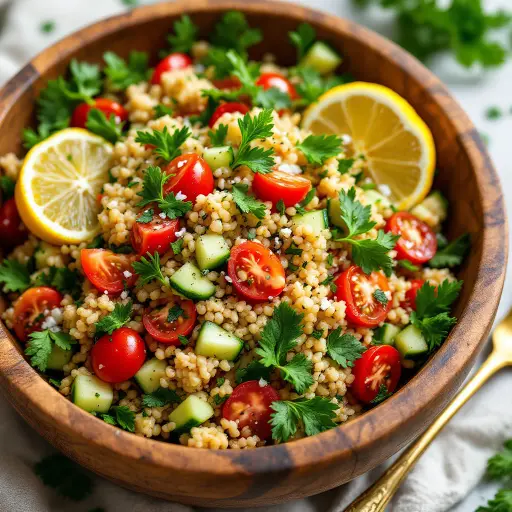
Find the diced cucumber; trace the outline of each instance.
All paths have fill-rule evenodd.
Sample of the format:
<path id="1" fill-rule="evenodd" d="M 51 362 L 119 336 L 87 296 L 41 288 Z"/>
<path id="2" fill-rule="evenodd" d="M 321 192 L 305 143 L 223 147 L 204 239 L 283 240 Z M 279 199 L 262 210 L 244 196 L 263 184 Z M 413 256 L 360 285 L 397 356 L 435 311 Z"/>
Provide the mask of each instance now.
<path id="1" fill-rule="evenodd" d="M 47 364 L 47 369 L 52 370 L 57 370 L 62 371 L 64 365 L 68 364 L 71 359 L 73 354 L 73 350 L 65 350 L 56 345 L 53 345 L 52 350 L 49 356 Z"/>
<path id="2" fill-rule="evenodd" d="M 428 352 L 428 346 L 419 328 L 411 324 L 398 333 L 395 338 L 395 347 L 404 359 L 414 359 L 426 355 Z"/>
<path id="3" fill-rule="evenodd" d="M 160 379 L 166 376 L 165 371 L 168 363 L 164 360 L 160 360 L 155 357 L 144 363 L 134 377 L 136 381 L 144 392 L 148 394 L 157 390 L 160 386 Z"/>
<path id="4" fill-rule="evenodd" d="M 112 405 L 113 397 L 113 391 L 111 385 L 94 376 L 79 375 L 74 380 L 71 393 L 73 403 L 79 407 L 89 412 L 107 413 Z"/>
<path id="5" fill-rule="evenodd" d="M 208 270 L 216 268 L 224 264 L 230 258 L 230 249 L 226 241 L 222 236 L 213 234 L 207 234 L 199 237 L 195 246 L 196 258 L 199 268 L 202 270 L 208 269 Z"/>
<path id="6" fill-rule="evenodd" d="M 365 192 L 365 197 L 367 201 L 371 204 L 379 204 L 383 206 L 383 207 L 387 207 L 391 206 L 391 202 L 385 196 L 378 192 L 374 190 L 369 190 Z"/>
<path id="7" fill-rule="evenodd" d="M 342 214 L 340 206 L 340 202 L 339 198 L 329 199 L 328 208 L 328 217 L 331 224 L 340 228 L 345 231 L 348 229 L 342 217 Z"/>
<path id="8" fill-rule="evenodd" d="M 374 336 L 374 343 L 394 346 L 395 342 L 395 338 L 401 330 L 399 327 L 388 323 L 384 323 L 380 328 L 375 331 Z"/>
<path id="9" fill-rule="evenodd" d="M 338 65 L 342 62 L 342 58 L 331 48 L 326 44 L 320 41 L 316 41 L 308 51 L 302 60 L 301 65 L 312 68 L 322 75 L 328 74 L 334 71 Z"/>
<path id="10" fill-rule="evenodd" d="M 303 215 L 298 215 L 294 216 L 292 220 L 294 225 L 310 225 L 313 229 L 314 234 L 321 234 L 323 230 L 328 228 L 328 219 L 327 210 L 323 209 L 322 210 L 312 211 L 308 212 Z"/>
<path id="11" fill-rule="evenodd" d="M 215 285 L 205 277 L 201 273 L 200 269 L 196 267 L 193 263 L 187 262 L 170 278 L 171 286 L 179 293 L 188 298 L 202 300 L 209 298 L 215 293 Z"/>
<path id="12" fill-rule="evenodd" d="M 221 147 L 213 147 L 204 149 L 203 156 L 204 159 L 211 168 L 213 170 L 223 167 L 230 167 L 234 160 L 234 154 L 233 150 L 231 146 L 223 146 Z"/>
<path id="13" fill-rule="evenodd" d="M 175 434 L 179 434 L 189 432 L 194 427 L 202 424 L 214 415 L 214 411 L 211 405 L 194 395 L 189 395 L 169 416 L 169 420 L 175 423 L 176 427 L 173 432 Z"/>
<path id="14" fill-rule="evenodd" d="M 206 320 L 201 327 L 195 348 L 195 353 L 207 357 L 214 357 L 218 359 L 231 361 L 235 359 L 243 348 L 243 341 L 216 324 Z"/>
<path id="15" fill-rule="evenodd" d="M 436 217 L 441 223 L 447 218 L 448 210 L 448 200 L 438 191 L 434 191 L 419 204 L 412 208 L 411 213 L 416 216 L 421 220 L 429 224 L 433 223 L 428 221 L 432 219 L 432 216 Z"/>

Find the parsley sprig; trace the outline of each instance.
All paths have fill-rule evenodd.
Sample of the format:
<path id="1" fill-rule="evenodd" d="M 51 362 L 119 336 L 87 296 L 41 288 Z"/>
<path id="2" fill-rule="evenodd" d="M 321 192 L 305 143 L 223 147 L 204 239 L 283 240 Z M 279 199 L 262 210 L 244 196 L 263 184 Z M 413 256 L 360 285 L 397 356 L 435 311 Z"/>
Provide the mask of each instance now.
<path id="1" fill-rule="evenodd" d="M 142 397 L 142 407 L 162 407 L 168 404 L 173 403 L 177 403 L 181 402 L 181 398 L 174 390 L 167 388 L 160 388 L 152 393 L 148 394 L 144 394 Z"/>
<path id="2" fill-rule="evenodd" d="M 31 283 L 30 278 L 30 272 L 27 266 L 20 263 L 14 259 L 5 259 L 0 266 L 0 284 L 3 284 L 3 291 L 6 292 L 12 291 L 13 292 L 21 292 L 29 288 Z"/>
<path id="3" fill-rule="evenodd" d="M 156 130 L 146 131 L 138 131 L 135 141 L 141 144 L 146 145 L 153 146 L 153 152 L 166 161 L 170 161 L 182 154 L 181 153 L 180 146 L 191 136 L 191 132 L 188 127 L 183 127 L 180 129 L 176 129 L 171 135 L 166 127 L 161 131 Z"/>
<path id="4" fill-rule="evenodd" d="M 133 307 L 132 301 L 128 301 L 126 304 L 116 303 L 113 311 L 99 320 L 96 324 L 96 334 L 99 335 L 106 333 L 110 335 L 116 330 L 123 326 L 130 321 Z"/>
<path id="5" fill-rule="evenodd" d="M 108 80 L 110 88 L 114 91 L 122 91 L 126 89 L 131 85 L 145 81 L 148 77 L 150 71 L 148 65 L 148 54 L 144 52 L 131 51 L 126 61 L 113 52 L 107 52 L 102 56 L 106 64 L 104 72 Z"/>
<path id="6" fill-rule="evenodd" d="M 142 286 L 154 280 L 158 280 L 163 286 L 168 286 L 168 281 L 163 274 L 160 265 L 160 257 L 158 252 L 153 254 L 147 253 L 147 258 L 143 256 L 137 261 L 132 264 L 134 270 L 139 277 L 139 284 Z"/>
<path id="7" fill-rule="evenodd" d="M 135 413 L 127 406 L 115 406 L 110 409 L 109 414 L 101 414 L 100 418 L 107 423 L 114 426 L 118 426 L 124 430 L 131 432 L 135 432 Z"/>
<path id="8" fill-rule="evenodd" d="M 265 204 L 248 194 L 248 185 L 244 184 L 234 184 L 233 186 L 232 193 L 233 199 L 239 210 L 243 213 L 250 213 L 254 215 L 260 220 L 264 218 L 266 214 L 266 208 Z"/>
<path id="9" fill-rule="evenodd" d="M 199 30 L 188 15 L 182 15 L 180 19 L 174 22 L 173 27 L 173 33 L 167 36 L 167 40 L 172 51 L 175 52 L 189 53 L 197 39 L 197 37 Z"/>
<path id="10" fill-rule="evenodd" d="M 437 268 L 454 267 L 460 265 L 469 251 L 471 244 L 471 240 L 470 235 L 466 233 L 451 242 L 443 248 L 438 250 L 434 257 L 428 262 L 428 267 Z"/>
<path id="11" fill-rule="evenodd" d="M 295 435 L 299 426 L 303 427 L 306 435 L 310 436 L 315 435 L 336 426 L 334 420 L 335 416 L 335 412 L 339 407 L 326 398 L 316 396 L 311 399 L 306 399 L 302 398 L 294 401 L 277 401 L 272 403 L 271 407 L 275 412 L 271 415 L 272 435 L 273 439 L 281 442 L 285 442 L 291 437 Z"/>
<path id="12" fill-rule="evenodd" d="M 341 334 L 341 328 L 339 327 L 330 332 L 327 338 L 327 352 L 330 357 L 344 368 L 353 367 L 356 360 L 360 358 L 365 350 L 364 345 L 353 335 L 349 333 Z"/>
<path id="13" fill-rule="evenodd" d="M 292 43 L 297 49 L 297 61 L 300 62 L 307 52 L 312 46 L 316 39 L 316 31 L 310 24 L 306 23 L 300 23 L 295 31 L 288 32 L 289 38 Z"/>
<path id="14" fill-rule="evenodd" d="M 269 320 L 263 329 L 259 346 L 256 350 L 257 354 L 261 356 L 261 363 L 266 366 L 279 369 L 283 379 L 291 383 L 300 395 L 304 393 L 314 382 L 311 373 L 312 364 L 303 353 L 296 353 L 291 360 L 287 362 L 287 355 L 297 344 L 297 339 L 303 332 L 301 324 L 303 315 L 294 311 L 286 302 L 282 302 L 274 311 L 273 317 Z"/>
<path id="15" fill-rule="evenodd" d="M 25 350 L 25 354 L 30 357 L 31 366 L 38 368 L 42 372 L 46 371 L 49 358 L 55 344 L 56 345 L 63 350 L 68 351 L 72 349 L 72 345 L 77 342 L 68 334 L 60 331 L 58 332 L 53 332 L 48 329 L 43 331 L 37 331 L 30 334 Z"/>
<path id="16" fill-rule="evenodd" d="M 296 146 L 296 147 L 302 151 L 310 164 L 317 165 L 322 165 L 328 158 L 336 156 L 341 152 L 342 146 L 342 142 L 340 138 L 335 135 L 309 135 L 309 136 Z"/>
<path id="17" fill-rule="evenodd" d="M 93 108 L 88 113 L 86 123 L 86 128 L 93 133 L 97 134 L 113 144 L 114 144 L 121 138 L 125 122 L 117 122 L 114 114 L 111 114 L 108 119 L 103 111 Z"/>
<path id="18" fill-rule="evenodd" d="M 40 272 L 34 282 L 37 286 L 47 286 L 55 288 L 62 293 L 71 295 L 75 300 L 79 297 L 82 289 L 80 276 L 79 272 L 75 270 L 71 270 L 67 267 L 59 268 L 52 266 L 47 269 L 49 270 Z"/>
<path id="19" fill-rule="evenodd" d="M 346 226 L 346 236 L 336 239 L 336 241 L 349 243 L 352 247 L 352 258 L 357 265 L 367 274 L 375 270 L 383 270 L 387 277 L 391 275 L 393 265 L 393 261 L 387 253 L 393 249 L 399 236 L 379 230 L 376 239 L 355 239 L 354 237 L 368 232 L 377 224 L 370 220 L 371 216 L 371 205 L 363 206 L 355 197 L 355 189 L 353 186 L 347 193 L 343 189 L 339 195 L 341 216 Z"/>

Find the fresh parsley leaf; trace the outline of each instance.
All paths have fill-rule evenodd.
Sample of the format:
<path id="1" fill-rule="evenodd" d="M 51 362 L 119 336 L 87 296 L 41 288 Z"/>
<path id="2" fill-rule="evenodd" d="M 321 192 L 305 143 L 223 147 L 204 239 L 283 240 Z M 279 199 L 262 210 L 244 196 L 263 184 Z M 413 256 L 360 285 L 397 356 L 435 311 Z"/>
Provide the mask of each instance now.
<path id="1" fill-rule="evenodd" d="M 111 415 L 109 414 L 102 414 L 101 417 L 102 420 L 106 423 L 113 426 L 117 426 L 117 422 L 115 418 Z"/>
<path id="2" fill-rule="evenodd" d="M 41 372 L 45 372 L 47 367 L 48 361 L 54 345 L 55 345 L 64 350 L 71 350 L 72 346 L 76 341 L 69 334 L 62 332 L 54 332 L 47 329 L 43 331 L 37 331 L 30 334 L 25 350 L 25 354 L 31 358 L 31 366 L 38 368 Z"/>
<path id="3" fill-rule="evenodd" d="M 370 403 L 374 405 L 376 405 L 382 402 L 391 396 L 392 393 L 389 393 L 387 387 L 383 384 L 381 384 L 379 388 L 378 394 L 376 396 Z"/>
<path id="4" fill-rule="evenodd" d="M 445 248 L 448 244 L 449 243 L 447 239 L 443 234 L 439 232 L 440 233 L 436 233 L 436 238 L 438 246 L 438 250 L 441 250 Z"/>
<path id="5" fill-rule="evenodd" d="M 103 56 L 104 61 L 108 65 L 104 68 L 104 72 L 108 79 L 110 88 L 114 91 L 123 91 L 131 85 L 143 82 L 149 77 L 148 54 L 144 52 L 132 51 L 129 55 L 127 62 L 113 52 L 106 52 Z"/>
<path id="6" fill-rule="evenodd" d="M 187 126 L 175 130 L 171 136 L 166 126 L 162 131 L 155 130 L 149 131 L 138 131 L 135 141 L 141 144 L 154 146 L 153 152 L 166 161 L 170 161 L 182 154 L 181 153 L 180 146 L 191 136 L 191 132 Z"/>
<path id="7" fill-rule="evenodd" d="M 330 357 L 344 368 L 353 367 L 355 361 L 360 358 L 365 350 L 365 346 L 350 333 L 341 334 L 341 328 L 339 327 L 330 332 L 327 338 L 327 352 Z"/>
<path id="8" fill-rule="evenodd" d="M 183 248 L 184 243 L 184 239 L 182 238 L 180 238 L 174 242 L 171 242 L 171 247 L 174 254 L 175 255 L 177 255 L 181 253 Z"/>
<path id="9" fill-rule="evenodd" d="M 226 395 L 222 397 L 218 394 L 213 397 L 213 398 L 215 405 L 220 405 L 224 403 L 230 396 L 231 395 Z"/>
<path id="10" fill-rule="evenodd" d="M 323 331 L 321 330 L 314 330 L 311 334 L 310 336 L 316 339 L 321 339 L 323 336 Z"/>
<path id="11" fill-rule="evenodd" d="M 47 269 L 49 270 L 39 273 L 34 283 L 39 286 L 47 286 L 55 288 L 62 293 L 66 294 L 67 293 L 71 295 L 76 300 L 80 295 L 82 290 L 80 273 L 75 270 L 71 270 L 67 267 L 59 268 L 52 266 Z"/>
<path id="12" fill-rule="evenodd" d="M 241 55 L 246 57 L 248 48 L 258 43 L 262 40 L 262 32 L 258 29 L 251 29 L 248 24 L 244 14 L 239 11 L 228 11 L 215 26 L 210 40 L 213 45 L 227 50 L 232 49 Z"/>
<path id="13" fill-rule="evenodd" d="M 248 185 L 239 183 L 240 184 L 234 184 L 232 191 L 233 199 L 239 210 L 243 213 L 250 213 L 254 215 L 260 220 L 266 217 L 266 205 L 247 193 L 248 189 Z"/>
<path id="14" fill-rule="evenodd" d="M 158 201 L 158 206 L 167 217 L 172 220 L 180 217 L 186 214 L 192 207 L 192 203 L 189 201 L 177 200 L 173 192 L 171 192 L 163 198 Z"/>
<path id="15" fill-rule="evenodd" d="M 360 266 L 364 273 L 369 274 L 373 271 L 382 270 L 389 278 L 393 269 L 393 260 L 389 257 L 388 252 L 393 249 L 399 236 L 379 230 L 376 239 L 372 239 L 356 240 L 346 239 L 352 246 L 352 257 L 355 263 Z"/>
<path id="16" fill-rule="evenodd" d="M 512 509 L 512 489 L 503 489 L 499 490 L 493 499 L 488 501 L 487 506 L 479 507 L 475 512 L 510 512 Z"/>
<path id="17" fill-rule="evenodd" d="M 139 277 L 139 284 L 142 286 L 156 279 L 164 286 L 168 286 L 168 282 L 162 272 L 160 265 L 160 257 L 157 251 L 152 255 L 147 253 L 148 258 L 142 256 L 139 261 L 135 261 L 132 265 L 135 272 Z"/>
<path id="18" fill-rule="evenodd" d="M 287 109 L 290 108 L 292 103 L 289 94 L 275 87 L 271 87 L 267 89 L 259 88 L 255 96 L 254 100 L 257 105 L 263 108 L 267 108 L 277 110 Z"/>
<path id="19" fill-rule="evenodd" d="M 130 321 L 133 307 L 132 301 L 130 301 L 125 304 L 120 303 L 116 303 L 113 311 L 99 320 L 96 324 L 96 331 L 97 335 L 106 333 L 110 335 L 116 330 L 123 326 Z"/>
<path id="20" fill-rule="evenodd" d="M 342 175 L 347 174 L 350 170 L 355 162 L 355 159 L 351 158 L 346 158 L 338 161 L 338 172 Z"/>
<path id="21" fill-rule="evenodd" d="M 285 215 L 286 206 L 285 205 L 283 200 L 281 199 L 277 202 L 276 207 L 277 210 L 281 216 Z"/>
<path id="22" fill-rule="evenodd" d="M 359 201 L 355 199 L 356 191 L 353 186 L 348 192 L 341 190 L 339 194 L 341 217 L 348 231 L 347 237 L 350 238 L 370 231 L 377 224 L 371 220 L 371 206 L 369 205 L 363 206 Z"/>
<path id="23" fill-rule="evenodd" d="M 157 390 L 150 394 L 144 394 L 142 397 L 142 407 L 162 407 L 168 404 L 173 403 L 178 403 L 182 401 L 178 394 L 174 390 L 167 388 L 161 388 L 163 387 L 157 389 Z"/>
<path id="24" fill-rule="evenodd" d="M 220 147 L 225 145 L 225 140 L 227 135 L 228 129 L 227 125 L 220 124 L 215 131 L 211 130 L 208 131 L 208 135 L 210 138 L 211 145 L 215 147 Z"/>
<path id="25" fill-rule="evenodd" d="M 40 28 L 41 32 L 47 34 L 51 33 L 55 30 L 56 26 L 56 22 L 52 20 L 48 20 L 41 23 Z"/>
<path id="26" fill-rule="evenodd" d="M 0 191 L 1 189 L 3 199 L 5 200 L 9 199 L 14 196 L 15 184 L 15 183 L 12 179 L 5 175 L 1 176 L 0 177 Z"/>
<path id="27" fill-rule="evenodd" d="M 178 339 L 183 346 L 188 344 L 189 342 L 188 338 L 182 335 L 178 335 Z"/>
<path id="28" fill-rule="evenodd" d="M 329 158 L 338 155 L 342 148 L 342 142 L 340 138 L 335 135 L 309 135 L 309 136 L 296 146 L 296 147 L 302 151 L 310 164 L 321 165 Z"/>
<path id="29" fill-rule="evenodd" d="M 224 376 L 216 379 L 216 386 L 220 387 L 221 386 L 224 384 L 225 380 Z"/>
<path id="30" fill-rule="evenodd" d="M 332 253 L 329 253 L 327 257 L 327 264 L 330 266 L 332 266 L 334 262 L 334 257 Z"/>
<path id="31" fill-rule="evenodd" d="M 463 281 L 452 281 L 444 280 L 437 288 L 425 282 L 416 295 L 416 312 L 418 319 L 422 320 L 427 317 L 433 317 L 441 313 L 448 312 L 451 305 L 457 298 L 462 287 Z"/>
<path id="32" fill-rule="evenodd" d="M 59 389 L 61 385 L 62 380 L 60 379 L 56 379 L 50 378 L 48 382 L 57 389 Z"/>
<path id="33" fill-rule="evenodd" d="M 296 209 L 299 215 L 304 215 L 306 212 L 305 208 L 312 200 L 314 198 L 316 194 L 316 190 L 313 188 L 311 188 L 304 199 L 295 206 Z"/>
<path id="34" fill-rule="evenodd" d="M 199 31 L 197 26 L 192 21 L 188 15 L 182 15 L 180 19 L 173 23 L 174 34 L 167 35 L 167 40 L 173 52 L 189 53 L 197 39 L 198 33 Z"/>
<path id="35" fill-rule="evenodd" d="M 424 336 L 430 351 L 431 352 L 441 345 L 448 335 L 450 330 L 456 322 L 456 318 L 449 316 L 449 314 L 445 312 L 437 314 L 436 316 L 423 318 L 422 321 L 418 319 L 417 313 L 413 312 L 411 316 L 411 320 L 412 324 L 419 328 Z"/>
<path id="36" fill-rule="evenodd" d="M 108 120 L 107 119 L 105 113 L 98 109 L 94 108 L 88 112 L 86 124 L 86 128 L 93 133 L 102 137 L 113 144 L 115 144 L 122 136 L 123 127 L 125 123 L 123 122 L 117 123 L 115 114 L 111 114 Z"/>
<path id="37" fill-rule="evenodd" d="M 173 115 L 173 111 L 172 107 L 163 104 L 159 104 L 154 107 L 153 108 L 155 120 L 162 117 L 166 115 L 172 116 Z"/>
<path id="38" fill-rule="evenodd" d="M 317 101 L 319 97 L 333 87 L 352 81 L 352 77 L 348 75 L 322 77 L 317 71 L 310 67 L 302 66 L 302 65 L 294 69 L 294 74 L 300 78 L 300 82 L 295 86 L 300 97 L 299 99 L 294 101 L 294 105 L 298 107 L 306 106 Z"/>
<path id="39" fill-rule="evenodd" d="M 336 426 L 334 420 L 336 416 L 335 412 L 339 407 L 326 398 L 317 396 L 311 399 L 306 399 L 302 398 L 294 401 L 277 401 L 272 403 L 271 407 L 275 412 L 271 414 L 272 435 L 273 439 L 280 442 L 284 442 L 288 440 L 296 434 L 298 426 L 302 425 L 307 436 L 315 435 Z"/>
<path id="40" fill-rule="evenodd" d="M 500 452 L 489 459 L 487 465 L 487 476 L 494 480 L 512 479 L 512 438 L 504 443 L 504 449 Z"/>
<path id="41" fill-rule="evenodd" d="M 293 243 L 285 250 L 285 254 L 290 255 L 296 255 L 301 256 L 303 251 L 303 250 L 299 248 Z"/>
<path id="42" fill-rule="evenodd" d="M 174 321 L 178 320 L 179 317 L 184 315 L 184 311 L 179 305 L 175 304 L 172 308 L 169 309 L 167 318 L 167 322 L 170 323 L 174 322 Z"/>
<path id="43" fill-rule="evenodd" d="M 60 496 L 76 501 L 81 501 L 88 497 L 92 492 L 93 488 L 93 482 L 88 473 L 75 463 L 63 455 L 59 454 L 55 454 L 42 458 L 34 467 L 34 472 L 42 481 L 45 486 L 55 489 L 56 493 Z"/>
<path id="44" fill-rule="evenodd" d="M 430 267 L 437 268 L 454 267 L 460 265 L 469 251 L 471 244 L 471 240 L 470 235 L 466 233 L 449 243 L 445 248 L 438 250 L 434 257 L 430 260 L 428 264 Z"/>
<path id="45" fill-rule="evenodd" d="M 376 300 L 384 306 L 386 306 L 388 304 L 389 300 L 386 295 L 382 290 L 378 289 L 376 289 L 373 294 L 373 296 L 375 299 Z"/>
<path id="46" fill-rule="evenodd" d="M 412 272 L 416 272 L 420 270 L 420 266 L 415 265 L 408 260 L 403 259 L 397 261 L 397 265 L 407 270 Z"/>
<path id="47" fill-rule="evenodd" d="M 100 235 L 96 237 L 87 245 L 87 248 L 103 248 L 105 242 L 102 235 Z"/>
<path id="48" fill-rule="evenodd" d="M 259 346 L 256 350 L 257 354 L 261 356 L 261 362 L 264 366 L 279 368 L 282 378 L 291 383 L 300 395 L 304 393 L 308 387 L 312 385 L 314 381 L 311 375 L 312 362 L 307 360 L 303 353 L 296 354 L 290 362 L 286 361 L 287 353 L 297 345 L 297 339 L 302 333 L 301 323 L 303 316 L 294 311 L 285 301 L 274 309 L 273 317 L 267 323 L 263 329 Z"/>
<path id="49" fill-rule="evenodd" d="M 272 371 L 272 368 L 266 366 L 259 361 L 254 361 L 250 362 L 245 368 L 240 368 L 236 370 L 235 377 L 236 385 L 246 381 L 254 380 L 258 380 L 262 379 L 266 381 L 270 381 L 270 375 Z"/>
<path id="50" fill-rule="evenodd" d="M 5 292 L 21 292 L 30 287 L 30 273 L 28 267 L 13 259 L 5 259 L 0 266 L 0 283 L 4 285 L 2 290 Z"/>
<path id="51" fill-rule="evenodd" d="M 130 432 L 135 432 L 135 413 L 130 410 L 128 406 L 116 406 L 110 409 L 114 411 L 116 420 L 120 428 Z"/>
<path id="52" fill-rule="evenodd" d="M 232 165 L 233 169 L 245 165 L 256 173 L 266 174 L 270 172 L 274 162 L 272 149 L 266 150 L 260 147 L 251 147 L 250 143 L 258 139 L 264 139 L 272 136 L 273 121 L 272 110 L 268 109 L 264 109 L 254 118 L 248 113 L 241 119 L 237 120 L 240 128 L 242 137 L 238 152 Z"/>
<path id="53" fill-rule="evenodd" d="M 145 210 L 137 217 L 136 222 L 141 223 L 150 223 L 153 219 L 154 214 L 154 210 L 152 208 L 148 208 L 150 209 Z"/>
<path id="54" fill-rule="evenodd" d="M 67 83 L 63 82 L 61 87 L 62 91 L 70 100 L 79 101 L 84 101 L 88 103 L 92 103 L 92 98 L 98 94 L 101 90 L 103 85 L 100 70 L 98 65 L 92 64 L 85 62 L 80 62 L 75 59 L 72 59 L 69 69 L 71 77 Z"/>
<path id="55" fill-rule="evenodd" d="M 297 27 L 296 31 L 290 31 L 288 34 L 291 41 L 293 45 L 297 47 L 297 61 L 300 62 L 307 52 L 312 46 L 316 39 L 316 31 L 310 24 L 306 23 L 302 23 Z"/>

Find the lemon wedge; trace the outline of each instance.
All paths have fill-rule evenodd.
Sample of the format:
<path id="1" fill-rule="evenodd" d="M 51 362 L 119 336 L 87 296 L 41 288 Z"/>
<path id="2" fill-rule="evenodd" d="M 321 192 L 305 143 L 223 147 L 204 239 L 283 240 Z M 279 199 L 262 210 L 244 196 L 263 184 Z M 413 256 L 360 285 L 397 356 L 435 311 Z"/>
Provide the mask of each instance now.
<path id="1" fill-rule="evenodd" d="M 401 209 L 408 209 L 422 200 L 428 193 L 432 184 L 436 161 L 434 141 L 430 130 L 408 102 L 389 88 L 376 84 L 361 82 L 356 82 L 338 86 L 327 92 L 305 111 L 302 121 L 302 127 L 316 134 L 324 134 L 349 135 L 352 139 L 356 154 L 364 155 L 370 176 L 381 191 L 387 190 L 390 199 Z"/>
<path id="2" fill-rule="evenodd" d="M 112 161 L 112 145 L 103 139 L 83 129 L 69 128 L 58 132 L 32 148 L 25 158 L 15 190 L 16 204 L 22 220 L 29 230 L 44 241 L 55 244 L 78 243 L 91 239 L 99 233 L 98 215 L 101 208 L 96 198 L 107 180 Z"/>

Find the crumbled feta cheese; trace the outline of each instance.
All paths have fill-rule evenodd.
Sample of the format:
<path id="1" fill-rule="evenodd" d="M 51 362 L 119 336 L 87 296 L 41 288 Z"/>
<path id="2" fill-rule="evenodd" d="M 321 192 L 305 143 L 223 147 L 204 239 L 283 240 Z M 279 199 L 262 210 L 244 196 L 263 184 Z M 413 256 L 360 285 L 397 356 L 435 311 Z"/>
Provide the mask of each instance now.
<path id="1" fill-rule="evenodd" d="M 270 301 L 271 301 L 275 298 L 273 296 L 269 296 L 268 299 Z"/>
<path id="2" fill-rule="evenodd" d="M 389 186 L 385 184 L 381 184 L 377 186 L 379 187 L 378 188 L 381 193 L 387 197 L 391 196 L 391 190 Z"/>
<path id="3" fill-rule="evenodd" d="M 51 311 L 51 315 L 55 320 L 58 323 L 62 322 L 63 316 L 63 312 L 61 308 L 55 308 Z"/>
<path id="4" fill-rule="evenodd" d="M 186 200 L 187 198 L 187 196 L 180 191 L 178 191 L 178 192 L 175 196 L 176 199 L 179 200 Z"/>
<path id="5" fill-rule="evenodd" d="M 125 290 L 121 293 L 120 298 L 123 300 L 125 300 L 129 295 L 128 291 Z"/>
<path id="6" fill-rule="evenodd" d="M 187 231 L 185 226 L 183 228 L 175 233 L 176 237 L 179 238 L 183 237 Z"/>
<path id="7" fill-rule="evenodd" d="M 43 330 L 47 329 L 51 329 L 51 328 L 56 326 L 57 324 L 56 320 L 51 316 L 49 316 L 42 322 L 41 327 Z"/>
<path id="8" fill-rule="evenodd" d="M 109 293 L 106 289 L 104 292 L 105 295 L 108 295 Z"/>
<path id="9" fill-rule="evenodd" d="M 280 234 L 286 237 L 287 237 L 291 236 L 292 232 L 291 228 L 283 228 L 280 230 Z"/>
<path id="10" fill-rule="evenodd" d="M 343 134 L 341 137 L 343 144 L 350 144 L 352 142 L 352 138 L 351 136 L 347 134 Z"/>
<path id="11" fill-rule="evenodd" d="M 130 271 L 126 270 L 122 272 L 124 273 L 123 274 L 126 279 L 129 279 L 133 275 Z"/>
<path id="12" fill-rule="evenodd" d="M 274 240 L 276 249 L 279 249 L 281 247 L 282 243 L 280 239 L 278 238 L 280 237 L 275 237 L 275 239 Z"/>
<path id="13" fill-rule="evenodd" d="M 293 175 L 302 174 L 302 170 L 301 167 L 295 164 L 281 164 L 278 166 L 278 170 Z"/>
<path id="14" fill-rule="evenodd" d="M 228 276 L 227 275 L 223 278 L 227 281 L 225 282 L 232 283 L 232 279 Z"/>
<path id="15" fill-rule="evenodd" d="M 100 369 L 104 368 L 104 365 L 103 364 L 99 364 L 98 367 Z"/>
<path id="16" fill-rule="evenodd" d="M 51 327 L 48 329 L 52 332 L 60 332 L 61 330 L 61 328 L 60 327 L 56 325 L 56 326 Z"/>
<path id="17" fill-rule="evenodd" d="M 187 160 L 182 160 L 177 163 L 177 168 L 180 168 L 184 166 L 187 162 Z"/>
<path id="18" fill-rule="evenodd" d="M 163 212 L 162 212 L 158 214 L 161 219 L 165 219 L 166 218 L 166 214 Z"/>
<path id="19" fill-rule="evenodd" d="M 264 387 L 268 384 L 267 381 L 262 378 L 260 378 L 258 382 L 258 383 L 260 387 Z"/>
<path id="20" fill-rule="evenodd" d="M 320 309 L 323 311 L 327 310 L 331 305 L 331 301 L 325 297 L 321 300 Z"/>

